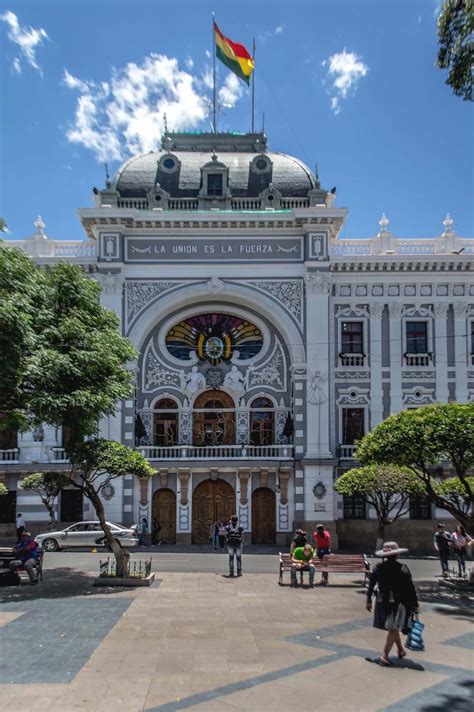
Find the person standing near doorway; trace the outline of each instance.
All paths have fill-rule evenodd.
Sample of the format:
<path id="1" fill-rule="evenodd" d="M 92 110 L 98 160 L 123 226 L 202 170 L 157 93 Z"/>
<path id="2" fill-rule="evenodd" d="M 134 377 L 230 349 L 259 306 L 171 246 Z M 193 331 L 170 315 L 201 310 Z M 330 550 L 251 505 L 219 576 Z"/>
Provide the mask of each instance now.
<path id="1" fill-rule="evenodd" d="M 219 538 L 219 527 L 217 521 L 215 521 L 211 524 L 210 531 L 210 537 L 212 548 L 214 550 L 218 548 Z"/>
<path id="2" fill-rule="evenodd" d="M 234 577 L 234 557 L 236 558 L 237 564 L 237 575 L 238 577 L 242 576 L 242 537 L 244 529 L 239 524 L 237 515 L 233 515 L 229 523 L 226 527 L 226 535 L 229 558 L 229 577 Z"/>
<path id="3" fill-rule="evenodd" d="M 22 514 L 21 513 L 17 513 L 16 522 L 16 526 L 17 542 L 20 542 L 21 536 L 23 532 L 24 532 L 26 528 L 26 524 Z"/>
<path id="4" fill-rule="evenodd" d="M 226 528 L 224 522 L 218 522 L 218 540 L 220 549 L 224 549 L 226 536 Z"/>

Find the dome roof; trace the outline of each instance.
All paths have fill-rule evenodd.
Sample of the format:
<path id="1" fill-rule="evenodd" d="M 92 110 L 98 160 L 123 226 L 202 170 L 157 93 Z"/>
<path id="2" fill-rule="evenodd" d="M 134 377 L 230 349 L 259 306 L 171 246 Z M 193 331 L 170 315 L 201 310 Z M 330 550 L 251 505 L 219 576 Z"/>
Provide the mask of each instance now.
<path id="1" fill-rule="evenodd" d="M 234 197 L 256 197 L 272 183 L 273 188 L 281 192 L 283 197 L 307 196 L 309 190 L 319 187 L 314 175 L 302 161 L 282 153 L 261 151 L 265 144 L 264 136 L 260 141 L 252 142 L 242 140 L 245 135 L 236 135 L 234 142 L 232 134 L 202 135 L 193 138 L 192 146 L 188 141 L 175 139 L 180 135 L 172 134 L 173 140 L 167 137 L 163 140 L 167 149 L 137 156 L 130 159 L 120 167 L 113 183 L 115 188 L 123 198 L 145 197 L 158 183 L 172 197 L 196 197 L 199 193 L 202 183 L 201 168 L 214 162 L 218 165 L 224 165 L 228 170 L 230 194 Z M 266 170 L 254 170 L 258 157 L 266 159 L 268 163 Z M 177 159 L 174 171 L 166 168 L 166 157 L 173 157 Z M 183 135 L 183 139 L 189 139 L 189 135 Z"/>

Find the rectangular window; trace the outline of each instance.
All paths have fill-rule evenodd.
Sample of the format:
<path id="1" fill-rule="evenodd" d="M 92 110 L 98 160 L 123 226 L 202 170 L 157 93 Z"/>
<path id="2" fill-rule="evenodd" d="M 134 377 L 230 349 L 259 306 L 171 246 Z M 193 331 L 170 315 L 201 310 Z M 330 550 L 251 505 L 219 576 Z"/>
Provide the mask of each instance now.
<path id="1" fill-rule="evenodd" d="M 17 495 L 16 491 L 10 491 L 6 494 L 0 496 L 0 524 L 11 524 L 15 523 L 16 519 L 16 503 Z"/>
<path id="2" fill-rule="evenodd" d="M 428 497 L 421 495 L 419 496 L 411 496 L 409 502 L 409 513 L 410 519 L 432 519 L 432 511 L 431 502 Z"/>
<path id="3" fill-rule="evenodd" d="M 219 173 L 217 174 L 208 174 L 207 179 L 207 194 L 210 196 L 219 196 L 223 195 L 223 175 Z"/>
<path id="4" fill-rule="evenodd" d="M 426 321 L 408 321 L 406 324 L 406 350 L 408 354 L 424 354 L 428 353 L 428 338 L 427 329 L 428 325 Z"/>
<path id="5" fill-rule="evenodd" d="M 342 408 L 342 444 L 347 445 L 352 445 L 364 435 L 364 409 L 360 408 Z"/>
<path id="6" fill-rule="evenodd" d="M 345 495 L 343 498 L 343 503 L 344 519 L 366 519 L 366 501 L 364 497 L 360 495 L 348 496 Z"/>
<path id="7" fill-rule="evenodd" d="M 341 353 L 346 354 L 356 353 L 359 354 L 363 353 L 363 323 L 359 321 L 350 322 L 344 321 L 341 325 Z"/>
<path id="8" fill-rule="evenodd" d="M 80 490 L 72 489 L 66 489 L 61 491 L 60 500 L 60 520 L 65 523 L 82 521 L 83 517 L 83 495 Z"/>

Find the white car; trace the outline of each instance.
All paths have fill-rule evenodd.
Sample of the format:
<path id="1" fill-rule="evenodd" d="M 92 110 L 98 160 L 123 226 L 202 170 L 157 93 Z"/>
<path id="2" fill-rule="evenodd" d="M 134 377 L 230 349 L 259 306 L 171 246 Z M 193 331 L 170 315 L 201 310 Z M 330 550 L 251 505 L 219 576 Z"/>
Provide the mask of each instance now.
<path id="1" fill-rule="evenodd" d="M 51 531 L 39 534 L 34 539 L 44 551 L 50 552 L 68 548 L 79 547 L 83 547 L 106 546 L 105 537 L 104 533 L 98 521 L 85 521 L 79 522 L 59 531 Z M 128 528 L 118 524 L 107 522 L 115 539 L 119 541 L 124 548 L 133 547 L 138 545 L 138 536 L 136 527 Z"/>

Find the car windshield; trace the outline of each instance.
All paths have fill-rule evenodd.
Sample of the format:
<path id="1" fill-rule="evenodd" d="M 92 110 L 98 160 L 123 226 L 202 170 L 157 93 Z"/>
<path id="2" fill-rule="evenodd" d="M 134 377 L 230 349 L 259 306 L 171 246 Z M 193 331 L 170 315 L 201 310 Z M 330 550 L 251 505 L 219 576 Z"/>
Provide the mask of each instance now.
<path id="1" fill-rule="evenodd" d="M 120 529 L 124 530 L 128 529 L 128 527 L 124 527 L 123 525 L 112 522 L 108 523 L 112 526 L 116 527 Z"/>

